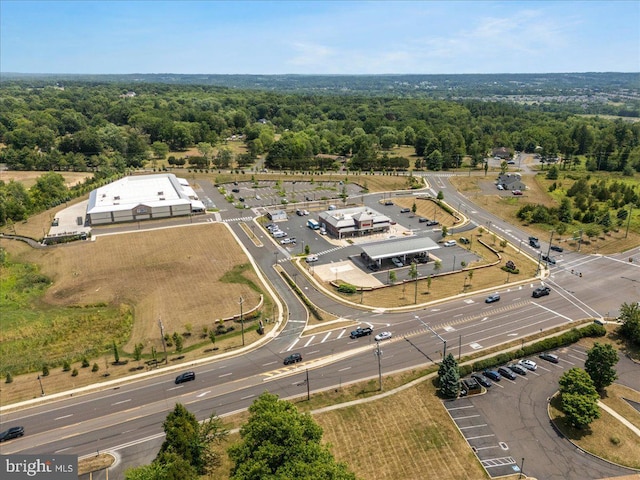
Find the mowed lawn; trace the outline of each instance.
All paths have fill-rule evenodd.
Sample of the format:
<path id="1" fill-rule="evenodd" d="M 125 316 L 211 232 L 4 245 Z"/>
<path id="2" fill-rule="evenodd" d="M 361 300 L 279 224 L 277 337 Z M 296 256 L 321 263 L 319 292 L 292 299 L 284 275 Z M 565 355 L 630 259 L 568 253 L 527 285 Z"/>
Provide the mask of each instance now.
<path id="1" fill-rule="evenodd" d="M 452 480 L 488 478 L 477 459 L 449 417 L 442 403 L 435 395 L 435 388 L 427 381 L 388 397 L 355 406 L 315 415 L 314 419 L 324 428 L 323 440 L 331 445 L 331 450 L 338 460 L 347 463 L 359 478 L 382 480 L 414 479 L 419 480 Z"/>

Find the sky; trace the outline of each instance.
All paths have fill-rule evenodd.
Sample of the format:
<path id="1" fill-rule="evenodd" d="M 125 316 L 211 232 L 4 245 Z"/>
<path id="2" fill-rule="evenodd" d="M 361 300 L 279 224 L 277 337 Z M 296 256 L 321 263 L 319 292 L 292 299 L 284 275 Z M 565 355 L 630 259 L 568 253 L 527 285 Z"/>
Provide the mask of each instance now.
<path id="1" fill-rule="evenodd" d="M 533 73 L 576 72 L 640 72 L 640 0 L 541 1 L 418 1 L 361 1 L 333 0 L 321 1 L 235 0 L 165 1 L 83 0 L 61 1 L 0 0 L 0 72 L 99 74 L 161 73 L 190 74 L 396 74 Z"/>

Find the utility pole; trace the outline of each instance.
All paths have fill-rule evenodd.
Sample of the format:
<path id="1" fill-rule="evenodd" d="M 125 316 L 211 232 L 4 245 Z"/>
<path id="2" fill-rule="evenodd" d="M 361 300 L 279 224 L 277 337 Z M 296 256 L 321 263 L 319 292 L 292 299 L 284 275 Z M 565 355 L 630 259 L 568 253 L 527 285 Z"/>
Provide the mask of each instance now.
<path id="1" fill-rule="evenodd" d="M 242 346 L 245 346 L 244 328 L 243 311 L 243 306 L 244 300 L 242 296 L 241 295 L 239 300 L 240 308 L 240 320 L 241 324 L 242 340 Z"/>
<path id="2" fill-rule="evenodd" d="M 309 376 L 308 369 L 306 369 L 306 377 L 307 395 L 307 401 L 310 401 L 310 389 Z"/>
<path id="3" fill-rule="evenodd" d="M 40 385 L 41 391 L 41 396 L 45 396 L 45 393 L 43 387 L 42 380 L 40 375 L 39 374 L 37 378 L 38 380 Z"/>
<path id="4" fill-rule="evenodd" d="M 381 357 L 382 353 L 380 349 L 380 343 L 376 341 L 376 349 L 373 354 L 377 356 L 378 363 L 379 377 L 379 391 L 382 391 L 383 388 L 382 385 L 381 362 Z"/>
<path id="5" fill-rule="evenodd" d="M 631 203 L 629 206 L 629 210 L 628 221 L 624 238 L 626 239 L 628 235 L 632 213 L 633 204 Z"/>
<path id="6" fill-rule="evenodd" d="M 547 254 L 547 258 L 549 258 L 551 248 L 552 240 L 554 232 L 553 228 L 550 233 L 550 237 L 548 249 Z"/>
<path id="7" fill-rule="evenodd" d="M 161 318 L 158 319 L 161 333 L 161 338 L 163 347 L 165 363 L 166 365 L 168 362 L 167 351 L 166 347 L 166 343 L 164 335 L 164 329 L 163 324 Z"/>

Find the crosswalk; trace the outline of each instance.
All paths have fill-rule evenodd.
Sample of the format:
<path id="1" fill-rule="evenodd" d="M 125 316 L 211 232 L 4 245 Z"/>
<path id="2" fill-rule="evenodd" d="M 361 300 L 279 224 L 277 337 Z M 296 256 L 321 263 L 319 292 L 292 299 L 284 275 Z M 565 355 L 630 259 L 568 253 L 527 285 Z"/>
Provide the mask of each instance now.
<path id="1" fill-rule="evenodd" d="M 250 221 L 254 218 L 250 216 L 246 216 L 244 217 L 238 217 L 227 219 L 222 219 L 221 221 L 225 223 L 244 222 Z"/>

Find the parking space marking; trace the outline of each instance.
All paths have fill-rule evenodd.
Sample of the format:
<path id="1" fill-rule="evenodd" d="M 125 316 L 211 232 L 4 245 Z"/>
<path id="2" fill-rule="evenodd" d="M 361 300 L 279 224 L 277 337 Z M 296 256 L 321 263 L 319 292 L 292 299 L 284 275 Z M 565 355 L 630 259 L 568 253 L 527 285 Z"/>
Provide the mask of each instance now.
<path id="1" fill-rule="evenodd" d="M 478 415 L 474 415 L 459 417 L 454 417 L 452 416 L 453 419 L 457 421 L 458 420 L 466 419 L 471 418 L 480 417 L 479 413 Z"/>
<path id="2" fill-rule="evenodd" d="M 495 434 L 488 434 L 486 435 L 482 435 L 474 437 L 466 437 L 467 440 L 473 440 L 482 438 L 495 437 Z"/>
<path id="3" fill-rule="evenodd" d="M 477 451 L 490 449 L 497 448 L 502 448 L 498 445 L 490 445 L 492 446 L 480 447 L 475 447 L 476 452 Z"/>
<path id="4" fill-rule="evenodd" d="M 571 365 L 575 365 L 575 363 L 569 361 L 562 358 L 558 359 L 563 362 L 565 362 Z"/>
<path id="5" fill-rule="evenodd" d="M 464 409 L 475 408 L 473 405 L 469 405 L 467 406 L 455 407 L 448 409 L 450 412 L 456 410 Z"/>
<path id="6" fill-rule="evenodd" d="M 488 425 L 486 424 L 478 424 L 480 425 L 475 425 L 464 427 L 459 427 L 460 430 L 464 430 L 474 428 L 478 428 L 485 427 Z"/>
<path id="7" fill-rule="evenodd" d="M 577 360 L 580 361 L 585 360 L 582 358 L 578 357 L 574 355 L 569 354 L 568 356 Z"/>
<path id="8" fill-rule="evenodd" d="M 485 468 L 488 468 L 514 464 L 515 466 L 516 462 L 512 457 L 502 457 L 498 458 L 483 460 L 481 462 Z"/>

